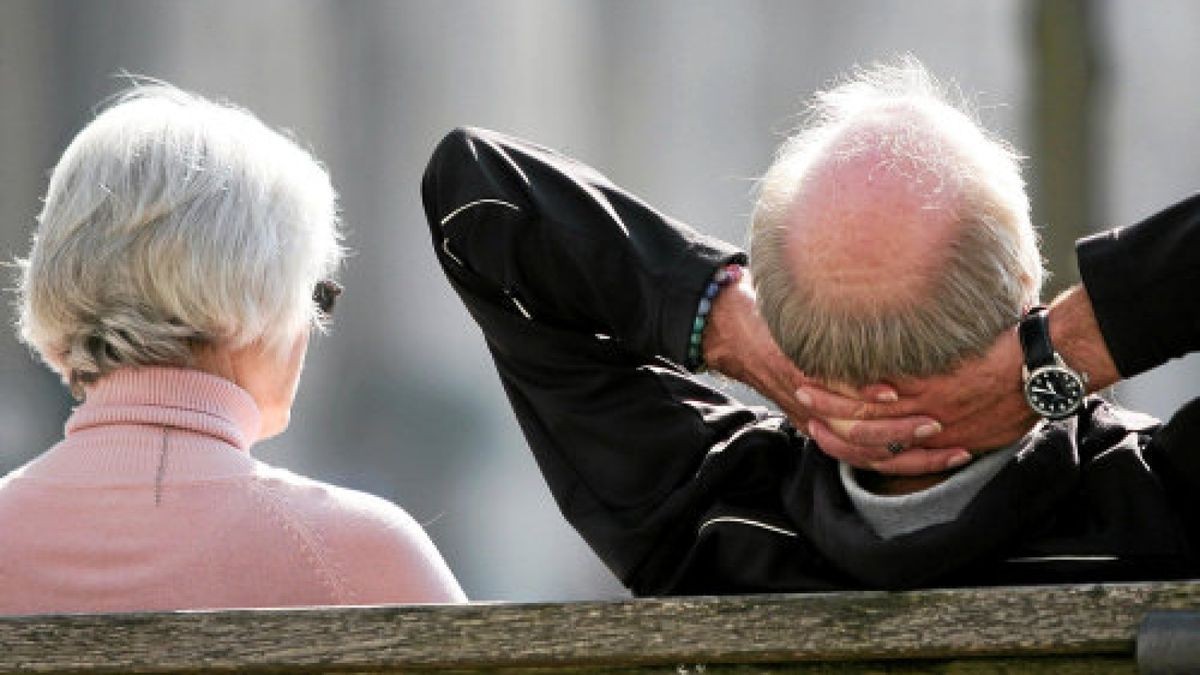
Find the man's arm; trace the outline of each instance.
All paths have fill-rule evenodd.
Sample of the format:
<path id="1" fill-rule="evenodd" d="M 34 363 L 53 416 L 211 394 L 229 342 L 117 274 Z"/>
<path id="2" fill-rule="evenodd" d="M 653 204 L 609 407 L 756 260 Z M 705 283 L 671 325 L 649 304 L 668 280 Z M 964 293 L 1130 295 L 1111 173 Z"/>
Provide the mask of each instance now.
<path id="1" fill-rule="evenodd" d="M 1122 378 L 1131 377 L 1200 348 L 1200 250 L 1200 193 L 1174 205 L 1130 227 L 1114 229 L 1081 240 L 1077 245 L 1079 267 L 1105 347 Z"/>
<path id="2" fill-rule="evenodd" d="M 1088 391 L 1098 390 L 1200 348 L 1200 302 L 1195 301 L 1200 282 L 1200 194 L 1184 200 L 1132 226 L 1099 233 L 1077 243 L 1077 254 L 1083 283 L 1064 292 L 1051 304 L 1049 322 L 1053 343 L 1071 368 L 1089 374 Z M 1020 373 L 1023 360 L 1015 330 L 1001 336 L 985 356 L 967 362 L 950 375 L 896 384 L 902 401 L 873 406 L 863 418 L 872 419 L 923 412 L 941 420 L 946 431 L 928 441 L 931 446 L 997 447 L 1021 437 L 1036 420 L 1023 398 Z M 845 404 L 815 392 L 812 408 L 814 414 L 833 416 L 844 414 Z"/>
<path id="3" fill-rule="evenodd" d="M 544 148 L 484 130 L 458 130 L 448 135 L 435 151 L 423 180 L 422 195 L 439 263 L 482 331 L 519 423 L 561 511 L 626 586 L 639 593 L 661 593 L 693 588 L 755 587 L 773 583 L 728 551 L 770 551 L 774 546 L 790 547 L 794 538 L 761 529 L 726 534 L 724 525 L 705 526 L 727 501 L 755 501 L 746 495 L 771 495 L 797 458 L 777 423 L 693 379 L 677 364 L 684 360 L 698 298 L 714 271 L 723 264 L 744 259 L 737 249 L 698 234 L 654 211 L 591 169 Z M 781 509 L 759 505 L 756 517 L 786 532 Z M 779 539 L 747 544 L 747 535 Z M 701 547 L 720 549 L 717 554 L 697 554 Z"/>
<path id="4" fill-rule="evenodd" d="M 486 130 L 462 129 L 450 133 L 436 149 L 425 175 L 422 191 L 436 249 L 452 273 L 486 281 L 502 302 L 533 321 L 565 327 L 575 331 L 606 334 L 638 354 L 663 356 L 678 365 L 684 362 L 697 298 L 716 268 L 728 262 L 744 262 L 744 254 L 736 248 L 672 221 L 617 187 L 593 169 L 545 148 Z M 645 228 L 647 219 L 662 225 Z"/>

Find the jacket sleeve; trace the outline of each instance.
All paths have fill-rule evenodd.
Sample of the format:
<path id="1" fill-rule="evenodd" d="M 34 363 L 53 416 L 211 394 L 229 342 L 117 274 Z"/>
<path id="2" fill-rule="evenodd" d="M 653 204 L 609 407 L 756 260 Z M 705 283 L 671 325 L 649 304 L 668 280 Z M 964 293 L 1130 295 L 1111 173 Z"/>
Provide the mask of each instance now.
<path id="1" fill-rule="evenodd" d="M 593 169 L 546 148 L 482 129 L 459 129 L 450 133 L 435 151 L 424 178 L 423 197 L 437 247 L 457 266 L 478 274 L 503 293 L 517 311 L 570 330 L 609 335 L 639 354 L 662 356 L 677 364 L 683 364 L 699 295 L 719 264 L 745 261 L 745 255 L 735 247 L 703 235 L 659 213 L 614 185 Z"/>
<path id="2" fill-rule="evenodd" d="M 737 508 L 783 532 L 778 497 L 780 478 L 796 460 L 777 418 L 743 405 L 692 377 L 681 367 L 698 300 L 706 283 L 719 264 L 746 259 L 736 248 L 702 235 L 657 212 L 588 167 L 542 147 L 487 131 L 463 128 L 450 133 L 435 150 L 423 180 L 422 194 L 434 247 L 444 272 L 481 329 L 521 428 L 561 511 L 616 575 L 638 594 L 750 588 L 775 582 L 766 560 L 796 560 L 772 548 L 770 528 L 729 533 L 722 509 Z"/>
<path id="3" fill-rule="evenodd" d="M 1106 344 L 1121 375 L 1131 377 L 1200 348 L 1200 195 L 1194 195 L 1132 226 L 1114 229 L 1079 240 L 1077 247 L 1079 268 Z"/>

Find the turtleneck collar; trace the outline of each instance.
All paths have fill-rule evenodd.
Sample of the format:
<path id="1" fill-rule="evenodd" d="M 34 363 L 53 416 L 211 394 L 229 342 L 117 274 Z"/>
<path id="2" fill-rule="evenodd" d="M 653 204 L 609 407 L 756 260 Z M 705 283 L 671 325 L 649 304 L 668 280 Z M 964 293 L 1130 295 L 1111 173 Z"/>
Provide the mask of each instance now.
<path id="1" fill-rule="evenodd" d="M 85 400 L 68 419 L 65 429 L 68 440 L 75 434 L 100 427 L 119 425 L 145 425 L 172 428 L 211 436 L 242 450 L 247 450 L 259 436 L 261 420 L 259 411 L 251 395 L 229 380 L 194 369 L 155 367 L 141 368 L 124 368 L 109 374 L 88 388 Z"/>

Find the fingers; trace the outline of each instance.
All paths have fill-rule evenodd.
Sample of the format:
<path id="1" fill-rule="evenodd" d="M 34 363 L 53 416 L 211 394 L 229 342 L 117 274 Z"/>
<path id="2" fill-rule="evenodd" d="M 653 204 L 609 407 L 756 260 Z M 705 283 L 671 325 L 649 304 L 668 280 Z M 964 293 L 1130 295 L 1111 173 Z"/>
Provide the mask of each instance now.
<path id="1" fill-rule="evenodd" d="M 850 444 L 864 446 L 883 446 L 896 441 L 907 447 L 917 445 L 942 431 L 942 426 L 934 419 L 922 416 L 905 417 L 863 421 L 859 420 L 829 419 L 823 420 L 828 428 L 836 435 Z"/>
<path id="2" fill-rule="evenodd" d="M 867 468 L 882 474 L 901 475 L 919 475 L 942 472 L 962 466 L 971 461 L 972 455 L 964 449 L 960 448 L 933 450 L 925 449 L 911 449 L 889 459 L 871 464 Z"/>
<path id="3" fill-rule="evenodd" d="M 849 399 L 860 400 L 859 392 L 849 385 L 840 382 L 826 381 L 821 384 L 831 392 L 842 396 Z"/>
<path id="4" fill-rule="evenodd" d="M 1038 417 L 1019 410 L 1011 414 L 997 410 L 997 418 L 1005 414 L 1006 424 L 998 425 L 993 421 L 985 418 L 968 420 L 959 425 L 952 427 L 929 441 L 928 445 L 955 446 L 970 442 L 974 448 L 996 448 L 1008 445 L 1023 437 L 1037 423 Z"/>
<path id="5" fill-rule="evenodd" d="M 808 434 L 826 454 L 856 467 L 894 475 L 916 475 L 942 472 L 959 467 L 971 461 L 972 455 L 962 448 L 935 449 L 913 448 L 893 456 L 885 447 L 856 445 L 846 442 L 833 433 L 828 426 L 816 419 L 808 423 Z"/>
<path id="6" fill-rule="evenodd" d="M 796 390 L 796 399 L 815 416 L 830 419 L 867 419 L 879 417 L 886 417 L 886 413 L 888 404 L 877 404 L 877 402 L 865 401 L 834 393 L 820 387 L 815 387 L 810 384 L 806 384 Z"/>
<path id="7" fill-rule="evenodd" d="M 869 468 L 872 464 L 881 462 L 892 458 L 892 454 L 882 445 L 877 445 L 873 447 L 853 444 L 846 441 L 832 432 L 826 424 L 818 420 L 814 419 L 808 422 L 807 429 L 809 435 L 826 454 L 860 468 Z"/>
<path id="8" fill-rule="evenodd" d="M 848 384 L 839 382 L 827 381 L 816 386 L 822 387 L 831 392 L 848 399 L 881 403 L 894 403 L 900 399 L 894 387 L 883 383 L 867 385 L 857 389 Z M 799 382 L 798 386 L 804 382 Z"/>
<path id="9" fill-rule="evenodd" d="M 859 389 L 856 397 L 862 400 L 873 401 L 881 403 L 892 403 L 899 400 L 898 392 L 891 385 L 883 384 L 866 385 Z"/>

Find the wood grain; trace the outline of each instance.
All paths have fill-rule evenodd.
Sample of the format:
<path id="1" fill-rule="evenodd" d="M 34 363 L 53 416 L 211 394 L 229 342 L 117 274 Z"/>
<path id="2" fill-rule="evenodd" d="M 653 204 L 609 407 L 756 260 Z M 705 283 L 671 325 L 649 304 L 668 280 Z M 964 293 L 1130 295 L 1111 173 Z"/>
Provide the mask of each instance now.
<path id="1" fill-rule="evenodd" d="M 1029 662 L 1052 668 L 1043 672 L 1132 672 L 1135 634 L 1142 617 L 1151 610 L 1200 609 L 1200 582 L 1158 583 L 759 596 L 677 598 L 602 602 L 441 606 L 393 606 L 177 612 L 136 614 L 0 617 L 0 672 L 380 672 L 417 669 L 580 672 L 589 669 L 663 669 L 696 672 L 743 672 L 739 664 L 798 672 L 845 672 L 850 661 L 860 673 L 873 663 L 892 672 L 1027 672 Z M 1065 669 L 1091 662 L 1091 670 Z M 972 670 L 990 662 L 992 670 Z"/>

